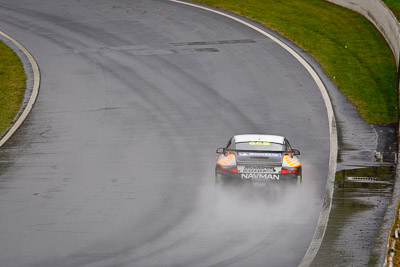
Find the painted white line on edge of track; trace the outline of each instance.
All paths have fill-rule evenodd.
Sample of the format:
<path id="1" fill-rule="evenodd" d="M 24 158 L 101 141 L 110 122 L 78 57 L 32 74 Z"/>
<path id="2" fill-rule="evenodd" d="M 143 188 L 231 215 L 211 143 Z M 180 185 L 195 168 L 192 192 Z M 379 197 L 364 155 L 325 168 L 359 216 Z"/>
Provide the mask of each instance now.
<path id="1" fill-rule="evenodd" d="M 241 19 L 223 12 L 203 6 L 177 0 L 169 0 L 169 1 L 205 10 L 229 18 L 246 26 L 256 31 L 274 41 L 287 51 L 299 61 L 310 74 L 316 83 L 322 95 L 326 108 L 328 117 L 330 136 L 330 154 L 328 176 L 323 204 L 321 210 L 317 226 L 311 243 L 304 257 L 299 265 L 303 267 L 311 265 L 319 249 L 326 230 L 332 203 L 332 200 L 337 161 L 338 146 L 336 122 L 331 101 L 326 88 L 321 79 L 316 72 L 306 60 L 297 53 L 297 52 L 282 41 L 263 30 Z"/>
<path id="2" fill-rule="evenodd" d="M 23 111 L 15 123 L 11 127 L 3 137 L 0 141 L 0 147 L 6 143 L 22 124 L 26 119 L 32 109 L 35 102 L 37 98 L 39 92 L 40 80 L 40 71 L 37 63 L 33 57 L 25 47 L 17 41 L 0 30 L 0 35 L 1 35 L 12 42 L 25 54 L 29 61 L 31 65 L 33 72 L 34 79 L 32 92 L 30 98 Z"/>

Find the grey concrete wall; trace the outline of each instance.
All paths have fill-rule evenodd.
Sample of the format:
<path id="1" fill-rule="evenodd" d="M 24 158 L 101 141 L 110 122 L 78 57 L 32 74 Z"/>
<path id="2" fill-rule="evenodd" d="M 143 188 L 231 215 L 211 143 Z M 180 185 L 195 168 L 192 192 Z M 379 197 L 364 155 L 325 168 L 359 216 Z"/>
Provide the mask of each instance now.
<path id="1" fill-rule="evenodd" d="M 376 28 L 380 31 L 390 46 L 392 50 L 396 60 L 397 65 L 399 68 L 400 50 L 400 26 L 396 18 L 390 10 L 386 6 L 381 0 L 324 0 L 341 6 L 342 6 L 357 12 L 361 14 L 374 24 Z"/>

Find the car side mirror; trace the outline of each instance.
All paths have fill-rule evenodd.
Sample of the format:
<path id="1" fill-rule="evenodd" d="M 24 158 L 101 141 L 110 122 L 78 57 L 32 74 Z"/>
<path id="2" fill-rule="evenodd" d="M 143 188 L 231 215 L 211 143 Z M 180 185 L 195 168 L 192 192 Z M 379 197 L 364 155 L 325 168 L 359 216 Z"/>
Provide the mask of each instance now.
<path id="1" fill-rule="evenodd" d="M 224 153 L 225 149 L 226 148 L 218 148 L 216 151 L 217 154 L 221 154 Z"/>
<path id="2" fill-rule="evenodd" d="M 292 149 L 294 153 L 294 155 L 300 155 L 300 151 L 296 149 Z"/>

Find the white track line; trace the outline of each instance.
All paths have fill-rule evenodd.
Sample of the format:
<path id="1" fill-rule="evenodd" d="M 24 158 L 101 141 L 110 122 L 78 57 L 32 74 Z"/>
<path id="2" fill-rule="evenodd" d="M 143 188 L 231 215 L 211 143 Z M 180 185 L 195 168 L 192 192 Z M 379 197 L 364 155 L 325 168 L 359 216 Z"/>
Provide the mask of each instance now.
<path id="1" fill-rule="evenodd" d="M 33 57 L 28 51 L 27 49 L 14 39 L 1 31 L 0 30 L 0 34 L 12 42 L 25 54 L 29 61 L 32 67 L 34 77 L 34 82 L 31 96 L 22 113 L 17 120 L 7 132 L 0 141 L 0 147 L 13 135 L 26 119 L 33 107 L 38 95 L 40 83 L 40 72 L 37 63 Z"/>
<path id="2" fill-rule="evenodd" d="M 314 259 L 319 249 L 326 230 L 332 203 L 332 199 L 337 161 L 338 146 L 336 122 L 332 105 L 327 90 L 320 77 L 307 61 L 294 50 L 286 44 L 280 40 L 263 30 L 239 18 L 220 11 L 203 6 L 191 3 L 179 1 L 180 0 L 169 0 L 169 1 L 205 10 L 229 18 L 250 28 L 269 38 L 281 46 L 299 61 L 310 74 L 316 83 L 322 95 L 326 108 L 328 117 L 330 136 L 330 155 L 328 175 L 323 205 L 320 214 L 318 223 L 314 235 L 313 239 L 306 253 L 299 266 L 309 266 Z"/>

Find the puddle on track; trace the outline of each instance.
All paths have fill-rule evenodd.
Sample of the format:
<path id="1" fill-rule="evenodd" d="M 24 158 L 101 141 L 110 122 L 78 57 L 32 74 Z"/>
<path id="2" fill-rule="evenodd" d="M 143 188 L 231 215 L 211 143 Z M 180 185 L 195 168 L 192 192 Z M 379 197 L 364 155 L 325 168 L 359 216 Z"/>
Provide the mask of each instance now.
<path id="1" fill-rule="evenodd" d="M 386 165 L 346 170 L 342 170 L 336 173 L 334 197 L 333 196 L 331 213 L 325 236 L 317 256 L 312 265 L 313 266 L 327 266 L 333 263 L 336 266 L 367 266 L 369 262 L 377 233 L 381 225 L 387 206 L 391 199 L 394 183 L 395 169 L 395 165 Z"/>

